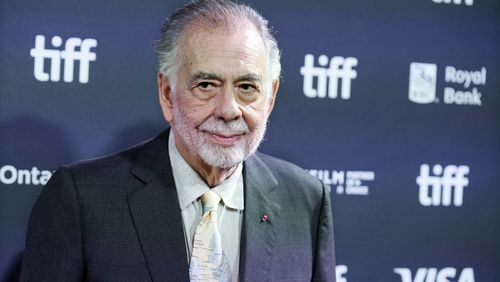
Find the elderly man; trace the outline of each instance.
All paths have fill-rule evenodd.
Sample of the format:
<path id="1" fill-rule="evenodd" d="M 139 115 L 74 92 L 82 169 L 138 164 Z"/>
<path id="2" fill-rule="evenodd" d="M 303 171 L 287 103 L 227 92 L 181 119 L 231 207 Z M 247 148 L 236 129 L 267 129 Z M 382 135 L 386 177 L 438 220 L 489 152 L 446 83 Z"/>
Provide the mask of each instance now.
<path id="1" fill-rule="evenodd" d="M 166 21 L 155 47 L 159 57 L 158 88 L 162 112 L 171 129 L 133 148 L 109 157 L 75 164 L 58 169 L 38 199 L 31 216 L 22 271 L 21 281 L 312 281 L 335 281 L 333 226 L 329 193 L 320 182 L 295 165 L 255 152 L 265 133 L 267 120 L 273 108 L 279 84 L 280 60 L 276 41 L 270 33 L 266 21 L 254 10 L 244 5 L 222 0 L 205 0 L 189 4 L 176 11 Z"/>

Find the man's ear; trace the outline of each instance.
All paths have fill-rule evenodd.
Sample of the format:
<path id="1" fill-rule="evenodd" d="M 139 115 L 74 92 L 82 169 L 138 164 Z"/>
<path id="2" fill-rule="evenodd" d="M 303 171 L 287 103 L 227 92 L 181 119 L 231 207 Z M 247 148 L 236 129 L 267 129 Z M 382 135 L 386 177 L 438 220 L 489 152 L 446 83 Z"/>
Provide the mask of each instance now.
<path id="1" fill-rule="evenodd" d="M 279 86 L 279 79 L 276 79 L 272 84 L 272 91 L 271 96 L 269 99 L 268 117 L 270 115 L 273 109 L 275 102 L 275 101 Z"/>
<path id="2" fill-rule="evenodd" d="M 157 82 L 158 88 L 159 100 L 163 115 L 166 121 L 170 123 L 173 119 L 173 106 L 171 98 L 172 94 L 171 84 L 170 83 L 168 78 L 164 74 L 159 71 L 157 75 Z"/>

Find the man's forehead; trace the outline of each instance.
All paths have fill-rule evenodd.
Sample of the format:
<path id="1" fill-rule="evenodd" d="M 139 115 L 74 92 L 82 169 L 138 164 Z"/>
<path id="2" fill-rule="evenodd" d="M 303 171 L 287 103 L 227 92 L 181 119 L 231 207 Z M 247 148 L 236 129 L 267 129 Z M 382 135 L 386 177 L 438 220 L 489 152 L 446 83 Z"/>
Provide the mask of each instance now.
<path id="1" fill-rule="evenodd" d="M 188 72 L 191 79 L 194 79 L 208 76 L 221 78 L 226 74 L 226 79 L 236 79 L 243 76 L 255 81 L 261 81 L 265 71 L 266 71 L 267 55 L 264 43 L 254 26 L 252 30 L 243 26 L 237 29 L 225 30 L 207 30 L 201 27 L 185 33 L 186 37 L 181 46 L 181 56 L 182 64 Z M 232 77 L 227 77 L 228 73 Z"/>

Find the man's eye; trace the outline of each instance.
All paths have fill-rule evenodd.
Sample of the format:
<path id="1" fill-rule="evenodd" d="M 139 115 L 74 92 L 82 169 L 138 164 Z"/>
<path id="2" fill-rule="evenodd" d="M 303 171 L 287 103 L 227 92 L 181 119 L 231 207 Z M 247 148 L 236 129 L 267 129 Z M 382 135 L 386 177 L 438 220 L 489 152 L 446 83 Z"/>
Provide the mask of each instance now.
<path id="1" fill-rule="evenodd" d="M 199 88 L 206 89 L 208 89 L 213 85 L 209 82 L 200 82 L 198 85 Z"/>
<path id="2" fill-rule="evenodd" d="M 252 91 L 256 89 L 256 87 L 251 84 L 242 84 L 238 87 L 244 91 Z"/>

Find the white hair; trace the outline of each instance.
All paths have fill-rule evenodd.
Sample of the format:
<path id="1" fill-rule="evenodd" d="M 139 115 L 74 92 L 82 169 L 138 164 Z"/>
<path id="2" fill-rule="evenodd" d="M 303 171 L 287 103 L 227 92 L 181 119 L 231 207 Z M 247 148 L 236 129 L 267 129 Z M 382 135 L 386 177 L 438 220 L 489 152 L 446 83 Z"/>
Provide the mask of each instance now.
<path id="1" fill-rule="evenodd" d="M 254 25 L 257 31 L 261 36 L 265 45 L 268 57 L 268 71 L 272 82 L 279 79 L 281 71 L 280 54 L 276 40 L 271 33 L 267 20 L 262 17 L 259 13 L 252 8 L 246 5 L 233 2 L 229 0 L 197 0 L 186 5 L 173 12 L 170 17 L 166 18 L 163 24 L 159 38 L 154 42 L 154 49 L 157 55 L 158 64 L 158 68 L 160 72 L 169 78 L 171 84 L 174 84 L 181 60 L 180 46 L 182 35 L 186 28 L 192 24 L 196 23 L 208 30 L 214 30 L 225 28 L 235 27 L 241 24 L 243 19 Z"/>

